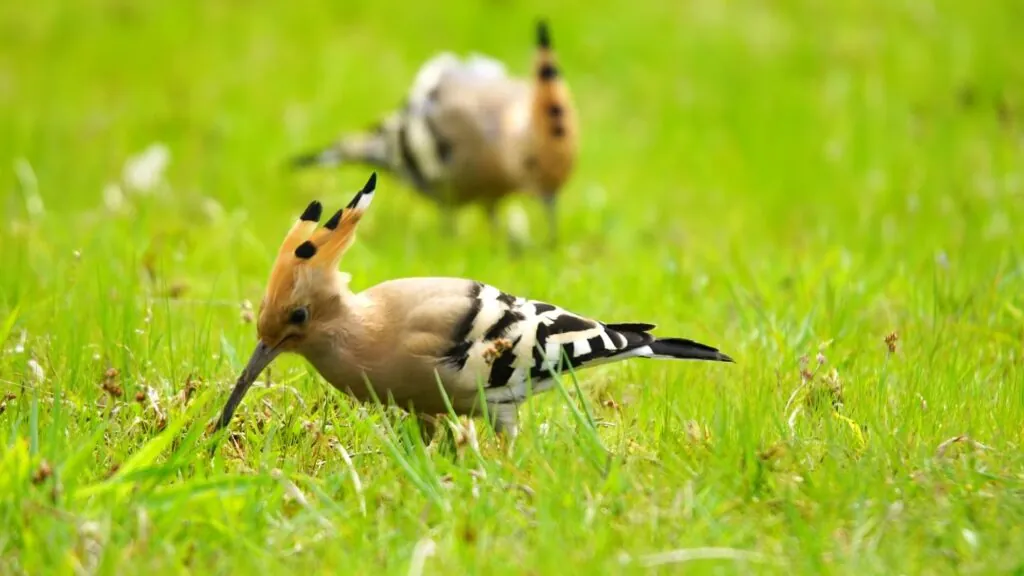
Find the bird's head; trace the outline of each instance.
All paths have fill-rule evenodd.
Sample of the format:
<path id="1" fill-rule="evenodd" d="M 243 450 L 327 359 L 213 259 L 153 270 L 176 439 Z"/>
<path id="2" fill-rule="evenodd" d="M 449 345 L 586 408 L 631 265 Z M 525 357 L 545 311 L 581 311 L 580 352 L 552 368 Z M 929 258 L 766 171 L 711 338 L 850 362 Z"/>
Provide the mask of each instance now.
<path id="1" fill-rule="evenodd" d="M 312 336 L 326 332 L 328 325 L 341 314 L 341 296 L 349 277 L 337 270 L 340 259 L 354 240 L 356 227 L 372 200 L 376 184 L 376 172 L 346 207 L 338 211 L 318 229 L 323 206 L 317 201 L 311 202 L 285 237 L 273 266 L 260 309 L 257 325 L 258 343 L 236 385 L 218 423 L 217 428 L 226 426 L 248 389 L 263 370 L 282 352 L 299 350 Z"/>

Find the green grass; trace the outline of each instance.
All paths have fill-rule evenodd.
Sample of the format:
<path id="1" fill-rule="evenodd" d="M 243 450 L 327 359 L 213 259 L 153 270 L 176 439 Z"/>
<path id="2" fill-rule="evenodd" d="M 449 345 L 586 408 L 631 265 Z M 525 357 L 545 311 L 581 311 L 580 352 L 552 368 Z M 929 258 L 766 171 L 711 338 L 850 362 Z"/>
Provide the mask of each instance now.
<path id="1" fill-rule="evenodd" d="M 482 0 L 436 3 L 399 1 L 152 2 L 46 0 L 0 7 L 0 573 L 347 573 L 502 574 L 650 572 L 725 573 L 1020 573 L 1024 568 L 1024 66 L 1021 3 L 897 0 L 563 3 Z M 281 236 L 310 199 L 343 204 L 368 175 L 358 168 L 293 175 L 281 169 L 287 156 L 367 123 L 401 98 L 418 65 L 437 50 L 480 51 L 504 59 L 515 72 L 529 70 L 533 18 L 549 16 L 560 58 L 582 113 L 582 161 L 560 204 L 564 246 L 544 252 L 542 211 L 528 196 L 513 200 L 531 215 L 535 245 L 516 261 L 489 234 L 483 213 L 466 210 L 456 239 L 442 237 L 437 210 L 393 178 L 386 178 L 344 266 L 360 289 L 396 276 L 465 275 L 611 321 L 657 321 L 660 334 L 688 336 L 720 347 L 739 361 L 734 365 L 638 361 L 579 373 L 579 381 L 523 407 L 523 434 L 510 453 L 478 422 L 479 443 L 422 445 L 399 415 L 355 405 L 330 388 L 299 358 L 283 358 L 272 368 L 273 385 L 252 390 L 232 428 L 238 435 L 211 455 L 205 425 L 216 415 L 255 341 L 255 327 L 242 321 L 242 301 L 258 302 Z M 115 190 L 128 157 L 159 141 L 172 157 L 163 181 L 151 194 Z"/>

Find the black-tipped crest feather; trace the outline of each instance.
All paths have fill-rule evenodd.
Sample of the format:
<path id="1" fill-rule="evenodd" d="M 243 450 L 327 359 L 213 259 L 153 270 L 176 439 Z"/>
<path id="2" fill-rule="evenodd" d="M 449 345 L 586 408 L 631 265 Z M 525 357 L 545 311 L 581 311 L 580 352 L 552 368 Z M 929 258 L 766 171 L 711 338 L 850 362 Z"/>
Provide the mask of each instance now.
<path id="1" fill-rule="evenodd" d="M 318 222 L 322 214 L 322 204 L 318 201 L 314 200 L 309 204 L 300 217 L 300 220 L 305 221 Z"/>
<path id="2" fill-rule="evenodd" d="M 551 49 L 551 38 L 547 24 L 545 20 L 539 20 L 537 23 L 537 44 L 539 48 L 547 49 Z"/>
<path id="3" fill-rule="evenodd" d="M 295 256 L 301 259 L 311 259 L 315 254 L 317 249 L 313 242 L 307 240 L 297 247 L 294 252 Z"/>
<path id="4" fill-rule="evenodd" d="M 377 177 L 377 173 L 373 172 L 360 192 L 355 195 L 355 196 L 346 207 L 348 210 L 356 207 L 363 196 L 374 192 L 376 185 Z"/>
<path id="5" fill-rule="evenodd" d="M 339 224 L 344 211 L 343 209 L 339 209 L 324 225 L 325 228 L 332 231 L 336 229 Z"/>

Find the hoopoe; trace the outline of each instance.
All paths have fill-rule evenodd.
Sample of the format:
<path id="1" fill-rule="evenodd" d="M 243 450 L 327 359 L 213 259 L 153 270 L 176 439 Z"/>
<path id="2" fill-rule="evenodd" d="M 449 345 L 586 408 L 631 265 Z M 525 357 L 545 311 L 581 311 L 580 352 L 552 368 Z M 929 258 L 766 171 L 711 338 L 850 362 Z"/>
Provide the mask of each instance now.
<path id="1" fill-rule="evenodd" d="M 258 343 L 224 408 L 217 427 L 226 426 L 252 383 L 267 365 L 283 352 L 299 353 L 333 386 L 361 401 L 392 400 L 397 406 L 428 416 L 447 412 L 446 396 L 456 414 L 472 416 L 483 413 L 480 393 L 497 432 L 517 435 L 517 407 L 531 394 L 551 389 L 557 372 L 568 367 L 577 369 L 635 357 L 733 361 L 715 348 L 687 339 L 654 337 L 651 323 L 601 323 L 544 302 L 517 297 L 480 282 L 454 278 L 427 277 L 390 280 L 355 294 L 350 288 L 350 276 L 337 270 L 340 260 L 353 241 L 357 225 L 372 201 L 376 184 L 376 172 L 352 201 L 318 228 L 322 210 L 320 202 L 310 203 L 283 241 L 272 269 L 258 317 Z"/>
<path id="2" fill-rule="evenodd" d="M 537 50 L 533 81 L 507 76 L 503 63 L 478 54 L 462 60 L 447 51 L 434 57 L 420 67 L 403 107 L 387 115 L 370 132 L 345 134 L 329 148 L 293 158 L 294 167 L 355 162 L 394 172 L 442 207 L 451 229 L 454 208 L 478 202 L 486 208 L 492 227 L 497 227 L 497 205 L 503 197 L 520 190 L 531 190 L 539 194 L 546 208 L 551 243 L 557 242 L 556 198 L 575 165 L 578 138 L 577 117 L 569 89 L 561 76 L 553 54 L 550 34 L 544 21 L 537 25 Z"/>

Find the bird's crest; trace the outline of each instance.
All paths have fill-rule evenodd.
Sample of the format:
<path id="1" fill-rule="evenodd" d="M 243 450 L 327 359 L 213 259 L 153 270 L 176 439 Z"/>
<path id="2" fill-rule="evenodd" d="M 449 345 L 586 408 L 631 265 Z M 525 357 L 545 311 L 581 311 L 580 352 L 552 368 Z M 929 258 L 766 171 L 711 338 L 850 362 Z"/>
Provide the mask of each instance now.
<path id="1" fill-rule="evenodd" d="M 532 118 L 534 137 L 534 151 L 528 167 L 541 192 L 551 194 L 561 188 L 571 173 L 576 157 L 578 134 L 575 107 L 568 87 L 561 75 L 552 46 L 552 37 L 547 23 L 542 20 L 537 23 L 537 31 L 534 88 L 532 106 Z"/>
<path id="2" fill-rule="evenodd" d="M 375 171 L 364 186 L 346 207 L 337 211 L 318 229 L 318 225 L 322 214 L 322 204 L 318 201 L 311 202 L 284 238 L 271 271 L 267 292 L 267 300 L 273 300 L 276 294 L 287 294 L 294 285 L 300 270 L 335 271 L 343 255 L 354 240 L 356 227 L 373 198 L 377 176 Z"/>

